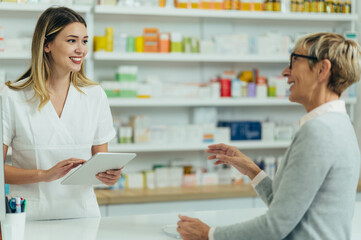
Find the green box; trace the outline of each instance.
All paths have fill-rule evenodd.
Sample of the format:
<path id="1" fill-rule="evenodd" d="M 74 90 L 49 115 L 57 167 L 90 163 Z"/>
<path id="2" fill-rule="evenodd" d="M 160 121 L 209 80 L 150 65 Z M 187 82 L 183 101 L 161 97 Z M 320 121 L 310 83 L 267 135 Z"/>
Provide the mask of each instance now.
<path id="1" fill-rule="evenodd" d="M 135 90 L 120 90 L 120 97 L 129 98 L 136 98 L 137 96 L 137 91 Z"/>

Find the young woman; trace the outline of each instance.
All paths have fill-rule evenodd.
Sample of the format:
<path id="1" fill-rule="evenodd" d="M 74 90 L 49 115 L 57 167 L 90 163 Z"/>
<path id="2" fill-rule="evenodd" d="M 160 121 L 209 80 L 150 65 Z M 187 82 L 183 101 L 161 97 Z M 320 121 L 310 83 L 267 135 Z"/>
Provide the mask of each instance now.
<path id="1" fill-rule="evenodd" d="M 217 159 L 216 164 L 230 164 L 244 174 L 250 177 L 255 190 L 268 207 L 267 213 L 259 217 L 249 221 L 228 226 L 211 228 L 197 219 L 181 216 L 178 225 L 178 231 L 184 240 L 197 239 L 246 239 L 250 240 L 309 239 L 350 239 L 352 219 L 360 167 L 360 152 L 354 130 L 346 111 L 345 102 L 340 99 L 341 93 L 352 84 L 360 80 L 361 70 L 361 50 L 357 43 L 340 35 L 331 33 L 316 33 L 304 37 L 297 42 L 293 52 L 290 57 L 290 64 L 282 72 L 283 76 L 287 77 L 290 90 L 289 100 L 303 105 L 307 113 L 300 121 L 300 128 L 287 151 L 273 181 L 249 158 L 241 152 L 237 148 L 223 144 L 211 145 L 206 152 L 212 154 L 207 159 Z"/>
<path id="2" fill-rule="evenodd" d="M 28 200 L 27 213 L 27 219 L 52 219 L 86 217 L 96 217 L 101 215 L 92 186 L 68 186 L 60 184 L 62 178 L 72 169 L 83 163 L 97 152 L 107 152 L 107 144 L 115 135 L 111 114 L 106 95 L 98 84 L 88 79 L 84 73 L 84 59 L 88 51 L 87 45 L 88 39 L 85 20 L 73 10 L 64 7 L 50 8 L 43 12 L 38 21 L 33 36 L 31 66 L 21 77 L 14 82 L 7 82 L 6 96 L 3 101 L 4 145 L 4 158 L 6 157 L 8 146 L 12 146 L 12 165 L 5 165 L 5 180 L 10 186 L 10 195 L 24 197 Z M 98 179 L 108 185 L 112 185 L 120 179 L 121 170 L 110 170 L 97 174 Z"/>

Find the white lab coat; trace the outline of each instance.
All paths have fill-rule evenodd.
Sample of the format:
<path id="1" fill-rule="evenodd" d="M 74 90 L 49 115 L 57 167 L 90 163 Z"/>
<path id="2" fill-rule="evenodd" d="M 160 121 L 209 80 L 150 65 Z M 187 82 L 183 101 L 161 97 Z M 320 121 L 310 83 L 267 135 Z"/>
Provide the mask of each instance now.
<path id="1" fill-rule="evenodd" d="M 4 100 L 3 111 L 4 134 L 3 139 L 5 144 L 12 147 L 12 166 L 27 169 L 40 169 L 47 170 L 59 162 L 72 157 L 86 160 L 91 157 L 91 147 L 109 142 L 115 135 L 110 109 L 106 95 L 100 86 L 93 86 L 80 88 L 86 94 L 80 93 L 71 83 L 67 97 L 60 119 L 50 101 L 38 112 L 39 101 L 33 102 L 27 101 L 35 95 L 32 87 L 18 91 L 7 89 Z M 84 217 L 100 217 L 100 212 L 92 186 L 73 186 L 61 185 L 62 178 L 55 181 L 21 185 L 10 185 L 10 196 L 20 196 L 26 198 L 28 202 L 27 211 L 27 219 L 46 219 L 77 218 Z"/>

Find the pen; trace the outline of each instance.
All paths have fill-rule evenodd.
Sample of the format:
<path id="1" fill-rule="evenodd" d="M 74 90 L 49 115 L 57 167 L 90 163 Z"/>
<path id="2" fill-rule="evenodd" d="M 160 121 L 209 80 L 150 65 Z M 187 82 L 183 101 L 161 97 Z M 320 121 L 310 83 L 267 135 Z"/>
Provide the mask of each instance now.
<path id="1" fill-rule="evenodd" d="M 10 213 L 11 211 L 9 204 L 9 201 L 7 195 L 5 198 L 6 209 L 6 213 Z"/>
<path id="2" fill-rule="evenodd" d="M 24 199 L 23 208 L 23 212 L 27 211 L 26 210 L 27 205 L 27 201 L 28 200 Z"/>
<path id="3" fill-rule="evenodd" d="M 15 213 L 16 207 L 16 202 L 15 198 L 11 198 L 9 201 L 10 212 L 13 213 Z"/>
<path id="4" fill-rule="evenodd" d="M 16 198 L 16 213 L 21 213 L 21 202 L 20 197 L 16 197 L 15 200 Z"/>

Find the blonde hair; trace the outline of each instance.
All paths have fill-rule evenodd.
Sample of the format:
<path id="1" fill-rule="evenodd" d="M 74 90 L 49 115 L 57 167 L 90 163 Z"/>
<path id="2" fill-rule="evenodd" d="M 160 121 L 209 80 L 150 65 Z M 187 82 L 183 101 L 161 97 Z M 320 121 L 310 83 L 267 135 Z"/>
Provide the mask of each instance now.
<path id="1" fill-rule="evenodd" d="M 45 44 L 52 42 L 64 27 L 71 23 L 78 22 L 84 24 L 85 28 L 87 26 L 85 21 L 77 12 L 65 7 L 51 7 L 44 11 L 41 15 L 36 25 L 32 41 L 31 53 L 32 55 L 31 64 L 27 71 L 13 83 L 9 81 L 5 83 L 10 89 L 19 90 L 32 86 L 34 93 L 33 99 L 39 99 L 40 103 L 38 108 L 39 112 L 50 99 L 50 95 L 46 84 L 51 75 L 50 61 L 49 56 L 44 50 Z M 87 78 L 84 72 L 84 63 L 82 63 L 81 68 L 79 72 L 71 72 L 70 77 L 70 81 L 78 91 L 83 93 L 79 87 L 94 85 L 97 85 L 97 83 Z M 26 78 L 27 80 L 21 83 L 16 83 Z"/>
<path id="2" fill-rule="evenodd" d="M 339 95 L 352 84 L 360 80 L 361 70 L 361 53 L 360 46 L 354 40 L 348 40 L 341 35 L 333 33 L 323 32 L 325 33 L 320 33 L 310 34 L 303 37 L 297 42 L 294 49 L 301 49 L 308 50 L 308 55 L 317 58 L 317 61 L 309 60 L 310 69 L 312 69 L 317 62 L 322 60 L 327 59 L 331 62 L 331 74 L 328 85 L 328 88 Z"/>

